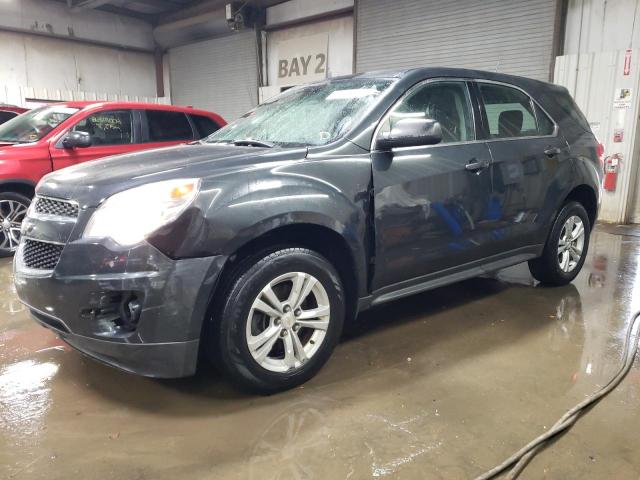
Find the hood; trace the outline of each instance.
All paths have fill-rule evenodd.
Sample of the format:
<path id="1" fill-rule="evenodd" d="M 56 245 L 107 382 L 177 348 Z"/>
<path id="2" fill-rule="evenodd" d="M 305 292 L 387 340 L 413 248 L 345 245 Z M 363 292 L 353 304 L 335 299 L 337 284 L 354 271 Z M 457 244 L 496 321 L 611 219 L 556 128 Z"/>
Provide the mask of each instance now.
<path id="1" fill-rule="evenodd" d="M 59 198 L 77 200 L 83 208 L 97 206 L 101 201 L 117 192 L 152 182 L 178 178 L 209 178 L 241 171 L 248 168 L 257 168 L 260 164 L 303 159 L 307 153 L 306 148 L 275 148 L 241 147 L 231 145 L 211 144 L 191 144 L 109 157 L 104 159 L 88 162 L 54 172 L 45 176 L 38 189 L 38 194 Z"/>

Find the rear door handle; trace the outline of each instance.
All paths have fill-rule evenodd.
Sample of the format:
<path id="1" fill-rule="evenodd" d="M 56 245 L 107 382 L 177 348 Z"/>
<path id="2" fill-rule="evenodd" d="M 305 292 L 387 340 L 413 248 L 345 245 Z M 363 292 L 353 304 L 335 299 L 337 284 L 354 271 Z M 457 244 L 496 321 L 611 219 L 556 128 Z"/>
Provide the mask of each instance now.
<path id="1" fill-rule="evenodd" d="M 465 165 L 465 169 L 468 171 L 472 171 L 476 172 L 483 169 L 488 167 L 490 163 L 488 160 L 481 161 L 477 161 L 474 157 L 469 163 Z"/>
<path id="2" fill-rule="evenodd" d="M 553 157 L 560 154 L 561 153 L 561 149 L 557 147 L 548 147 L 548 148 L 544 150 L 544 154 L 549 157 Z"/>

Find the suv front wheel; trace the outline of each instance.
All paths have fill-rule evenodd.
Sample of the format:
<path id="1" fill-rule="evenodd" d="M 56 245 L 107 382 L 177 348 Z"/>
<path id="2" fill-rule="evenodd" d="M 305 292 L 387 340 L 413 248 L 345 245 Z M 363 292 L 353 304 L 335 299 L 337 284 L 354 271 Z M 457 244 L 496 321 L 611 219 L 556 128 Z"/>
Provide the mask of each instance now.
<path id="1" fill-rule="evenodd" d="M 9 192 L 4 193 L 0 193 L 0 257 L 7 257 L 12 255 L 17 250 L 20 239 L 22 222 L 27 212 L 30 202 L 29 198 L 17 193 Z"/>
<path id="2" fill-rule="evenodd" d="M 345 313 L 343 286 L 335 268 L 319 253 L 303 248 L 284 248 L 240 265 L 232 275 L 211 321 L 212 339 L 207 346 L 213 360 L 233 382 L 246 390 L 266 394 L 293 388 L 313 377 L 328 360 L 341 335 Z"/>

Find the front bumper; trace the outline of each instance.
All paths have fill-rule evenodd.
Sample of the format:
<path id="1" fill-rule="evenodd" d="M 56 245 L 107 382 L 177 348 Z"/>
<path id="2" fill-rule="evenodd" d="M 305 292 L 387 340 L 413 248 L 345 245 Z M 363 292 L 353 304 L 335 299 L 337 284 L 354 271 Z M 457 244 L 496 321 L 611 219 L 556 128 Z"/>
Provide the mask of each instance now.
<path id="1" fill-rule="evenodd" d="M 220 256 L 174 260 L 169 258 L 147 243 L 126 251 L 109 241 L 91 243 L 80 240 L 66 245 L 54 270 L 45 272 L 26 268 L 22 261 L 23 241 L 14 258 L 14 273 L 16 289 L 19 297 L 39 323 L 57 332 L 69 345 L 95 359 L 130 372 L 146 376 L 169 378 L 192 375 L 196 370 L 200 337 L 209 302 L 225 258 Z"/>

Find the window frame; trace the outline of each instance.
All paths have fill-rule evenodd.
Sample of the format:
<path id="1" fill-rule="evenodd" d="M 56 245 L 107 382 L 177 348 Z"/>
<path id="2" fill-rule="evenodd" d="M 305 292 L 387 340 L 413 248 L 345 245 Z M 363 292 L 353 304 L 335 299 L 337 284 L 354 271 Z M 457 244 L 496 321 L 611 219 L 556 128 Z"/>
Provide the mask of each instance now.
<path id="1" fill-rule="evenodd" d="M 66 120 L 64 121 L 66 122 L 71 120 L 73 123 L 64 129 L 60 135 L 55 141 L 55 148 L 59 150 L 65 150 L 64 143 L 65 138 L 73 131 L 77 124 L 95 114 L 114 111 L 126 111 L 130 112 L 132 119 L 132 143 L 113 145 L 92 145 L 88 147 L 88 149 L 101 147 L 119 147 L 141 144 L 140 117 L 138 110 L 130 108 L 103 108 L 105 109 L 91 110 L 83 110 L 81 109 Z M 73 118 L 79 115 L 79 118 L 75 119 Z"/>
<path id="2" fill-rule="evenodd" d="M 136 118 L 135 110 L 127 108 L 109 108 L 102 110 L 92 111 L 75 122 L 68 130 L 61 140 L 62 143 L 65 136 L 75 131 L 78 124 L 96 115 L 114 112 L 128 112 L 131 119 L 131 139 L 130 143 L 110 144 L 106 144 L 92 145 L 87 148 L 97 147 L 95 148 L 104 147 L 125 147 L 135 145 L 138 139 L 136 128 L 137 119 Z"/>
<path id="3" fill-rule="evenodd" d="M 558 136 L 559 132 L 559 126 L 555 120 L 542 105 L 538 102 L 526 91 L 521 87 L 505 82 L 486 79 L 474 79 L 475 91 L 482 122 L 482 134 L 485 142 L 508 141 L 527 139 L 554 138 Z M 545 114 L 554 126 L 552 134 L 542 135 L 543 134 L 514 137 L 495 138 L 491 137 L 484 101 L 480 88 L 482 83 L 502 86 L 519 91 L 528 97 L 531 109 L 536 125 L 537 132 L 540 132 L 540 124 L 536 107 Z"/>
<path id="4" fill-rule="evenodd" d="M 471 116 L 471 124 L 473 128 L 473 140 L 433 144 L 402 147 L 396 147 L 392 149 L 393 152 L 400 151 L 407 151 L 435 147 L 443 147 L 476 143 L 486 141 L 479 138 L 479 128 L 478 115 L 474 92 L 472 91 L 471 84 L 474 80 L 470 78 L 454 77 L 435 77 L 419 81 L 405 90 L 399 98 L 391 105 L 380 119 L 373 133 L 370 148 L 370 152 L 380 151 L 375 148 L 376 141 L 380 131 L 391 114 L 405 99 L 408 96 L 421 87 L 433 83 L 460 83 L 464 85 L 468 97 Z"/>
<path id="5" fill-rule="evenodd" d="M 158 143 L 174 143 L 195 141 L 197 136 L 197 131 L 194 123 L 190 117 L 189 113 L 182 111 L 178 111 L 160 108 L 146 108 L 144 109 L 140 109 L 141 131 L 141 144 Z M 157 111 L 180 114 L 184 115 L 191 129 L 191 138 L 187 139 L 173 140 L 151 140 L 150 135 L 149 122 L 147 112 L 149 111 Z"/>

